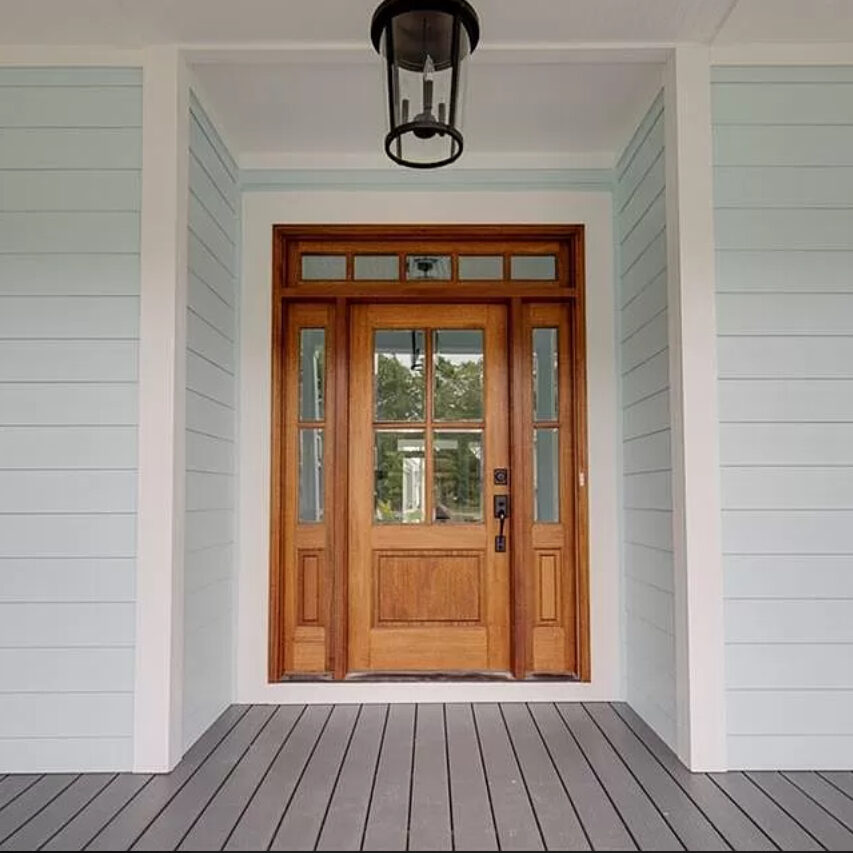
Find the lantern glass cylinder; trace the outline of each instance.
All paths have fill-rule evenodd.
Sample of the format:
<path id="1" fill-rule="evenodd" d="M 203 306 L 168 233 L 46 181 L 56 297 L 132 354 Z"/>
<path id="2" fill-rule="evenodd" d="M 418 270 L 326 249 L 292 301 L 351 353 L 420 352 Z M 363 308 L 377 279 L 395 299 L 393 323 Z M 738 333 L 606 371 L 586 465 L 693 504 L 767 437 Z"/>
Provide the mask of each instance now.
<path id="1" fill-rule="evenodd" d="M 392 0 L 381 5 L 374 18 L 373 34 L 375 45 L 385 61 L 386 110 L 388 117 L 388 131 L 384 144 L 388 156 L 399 164 L 417 168 L 434 168 L 452 163 L 461 155 L 463 148 L 462 124 L 467 72 L 467 59 L 476 45 L 478 28 L 476 15 L 467 3 L 447 2 L 434 4 Z"/>

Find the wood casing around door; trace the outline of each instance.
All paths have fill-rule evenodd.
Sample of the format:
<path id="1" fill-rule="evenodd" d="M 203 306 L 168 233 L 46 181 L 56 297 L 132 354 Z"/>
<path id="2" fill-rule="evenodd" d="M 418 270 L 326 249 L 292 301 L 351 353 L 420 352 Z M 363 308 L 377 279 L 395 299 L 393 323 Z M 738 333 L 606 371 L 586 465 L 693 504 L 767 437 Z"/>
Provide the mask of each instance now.
<path id="1" fill-rule="evenodd" d="M 545 675 L 582 680 L 590 679 L 583 233 L 583 226 L 275 227 L 273 235 L 273 373 L 269 678 L 342 678 L 353 673 L 510 673 L 517 678 Z M 374 431 L 389 427 L 374 423 L 372 412 L 373 329 L 486 329 L 486 386 L 482 472 L 483 517 L 480 524 L 384 525 L 373 519 Z M 552 331 L 558 348 L 558 407 L 543 420 L 533 418 L 533 329 Z M 534 432 L 557 436 L 559 517 L 534 520 Z M 300 394 L 301 331 L 322 335 L 322 376 L 313 378 L 322 390 L 323 410 L 305 413 Z M 354 259 L 361 255 L 398 255 L 401 281 L 360 281 L 354 274 Z M 553 281 L 517 281 L 510 278 L 510 257 L 541 254 L 554 256 L 556 273 Z M 448 257 L 451 273 L 447 282 L 406 281 L 406 254 Z M 345 256 L 346 280 L 302 280 L 302 255 Z M 467 255 L 503 257 L 504 277 L 495 282 L 464 281 L 460 259 Z M 494 553 L 497 525 L 491 501 L 498 492 L 511 495 L 506 554 Z M 321 457 L 310 502 L 300 491 L 300 448 Z M 507 488 L 494 485 L 493 468 L 510 472 Z M 424 420 L 420 430 L 463 429 L 464 423 L 428 425 Z"/>

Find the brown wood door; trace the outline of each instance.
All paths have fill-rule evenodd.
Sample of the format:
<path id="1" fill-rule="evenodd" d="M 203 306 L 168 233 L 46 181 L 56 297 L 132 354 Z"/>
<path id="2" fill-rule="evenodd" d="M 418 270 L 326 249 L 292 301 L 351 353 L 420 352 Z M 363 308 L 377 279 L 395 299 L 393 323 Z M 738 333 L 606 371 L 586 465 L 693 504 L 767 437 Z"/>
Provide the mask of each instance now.
<path id="1" fill-rule="evenodd" d="M 508 423 L 507 309 L 498 305 L 381 305 L 354 305 L 352 312 L 349 396 L 349 620 L 348 668 L 350 672 L 503 671 L 510 670 L 510 523 L 505 526 L 506 550 L 497 551 L 498 520 L 494 516 L 494 496 L 508 493 L 507 485 L 495 485 L 495 470 L 509 468 Z"/>

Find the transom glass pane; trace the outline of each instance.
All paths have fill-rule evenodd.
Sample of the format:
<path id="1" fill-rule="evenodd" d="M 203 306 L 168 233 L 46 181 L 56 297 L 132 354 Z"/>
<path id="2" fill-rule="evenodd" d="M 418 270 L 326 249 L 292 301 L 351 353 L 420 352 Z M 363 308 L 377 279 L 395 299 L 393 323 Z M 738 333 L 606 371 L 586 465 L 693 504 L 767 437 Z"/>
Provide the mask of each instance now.
<path id="1" fill-rule="evenodd" d="M 536 428 L 534 432 L 534 518 L 535 522 L 558 522 L 560 517 L 559 496 L 559 430 L 555 428 Z"/>
<path id="2" fill-rule="evenodd" d="M 454 330 L 438 330 L 433 333 L 434 392 L 433 411 L 436 421 L 479 421 L 483 419 L 484 403 L 484 351 L 482 330 Z"/>
<path id="3" fill-rule="evenodd" d="M 397 255 L 355 255 L 354 260 L 354 280 L 391 281 L 399 280 L 399 259 Z"/>
<path id="4" fill-rule="evenodd" d="M 406 280 L 434 281 L 451 279 L 451 256 L 408 255 L 406 259 Z"/>
<path id="5" fill-rule="evenodd" d="M 347 260 L 345 255 L 303 255 L 301 259 L 301 280 L 347 280 Z"/>
<path id="6" fill-rule="evenodd" d="M 557 268 L 556 257 L 552 255 L 535 255 L 531 256 L 515 255 L 511 257 L 511 280 L 552 281 L 557 278 Z"/>
<path id="7" fill-rule="evenodd" d="M 402 431 L 375 431 L 374 464 L 374 520 L 379 523 L 413 524 L 425 522 L 425 486 L 426 474 L 425 441 L 423 431 L 406 430 Z"/>
<path id="8" fill-rule="evenodd" d="M 322 428 L 304 428 L 299 430 L 299 520 L 303 523 L 313 523 L 322 522 L 324 515 L 324 467 L 323 463 L 324 445 Z"/>
<path id="9" fill-rule="evenodd" d="M 554 328 L 535 328 L 533 332 L 533 381 L 534 403 L 534 421 L 558 421 L 558 330 Z"/>
<path id="10" fill-rule="evenodd" d="M 376 330 L 374 338 L 374 364 L 375 420 L 381 422 L 415 422 L 425 420 L 425 333 L 421 330 Z"/>
<path id="11" fill-rule="evenodd" d="M 300 421 L 322 421 L 324 417 L 324 397 L 325 365 L 324 361 L 325 329 L 300 329 L 300 373 L 299 377 Z"/>
<path id="12" fill-rule="evenodd" d="M 437 431 L 433 433 L 433 493 L 434 497 L 433 520 L 439 523 L 481 523 L 483 519 L 483 441 L 482 430 L 465 431 Z"/>
<path id="13" fill-rule="evenodd" d="M 503 256 L 459 256 L 458 260 L 459 280 L 503 280 Z"/>

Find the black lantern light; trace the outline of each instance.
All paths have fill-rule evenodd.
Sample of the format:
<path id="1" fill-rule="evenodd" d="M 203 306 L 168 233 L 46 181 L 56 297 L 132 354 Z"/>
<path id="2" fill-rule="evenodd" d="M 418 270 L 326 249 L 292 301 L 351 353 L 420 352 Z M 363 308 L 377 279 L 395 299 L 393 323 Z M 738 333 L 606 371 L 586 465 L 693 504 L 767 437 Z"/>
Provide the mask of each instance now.
<path id="1" fill-rule="evenodd" d="M 455 162 L 464 150 L 461 129 L 466 65 L 465 59 L 476 49 L 479 38 L 479 21 L 475 11 L 466 0 L 384 0 L 374 14 L 371 27 L 372 44 L 385 60 L 389 126 L 385 141 L 386 154 L 398 164 L 415 168 L 435 168 Z"/>

